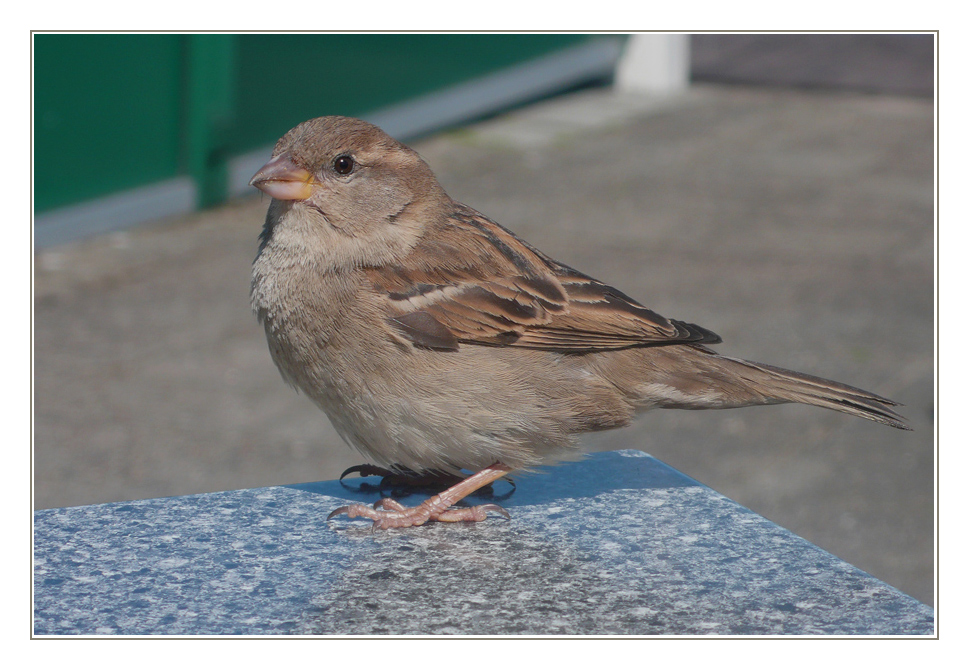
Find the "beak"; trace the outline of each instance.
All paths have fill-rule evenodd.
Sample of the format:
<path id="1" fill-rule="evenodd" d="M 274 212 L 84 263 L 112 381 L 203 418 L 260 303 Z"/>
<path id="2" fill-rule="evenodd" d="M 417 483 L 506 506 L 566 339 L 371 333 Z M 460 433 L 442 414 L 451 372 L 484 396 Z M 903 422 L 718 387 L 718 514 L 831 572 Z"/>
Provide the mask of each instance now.
<path id="1" fill-rule="evenodd" d="M 313 175 L 304 169 L 297 166 L 286 153 L 274 157 L 261 168 L 250 181 L 250 185 L 259 189 L 273 198 L 280 200 L 305 200 L 313 193 L 315 182 Z"/>

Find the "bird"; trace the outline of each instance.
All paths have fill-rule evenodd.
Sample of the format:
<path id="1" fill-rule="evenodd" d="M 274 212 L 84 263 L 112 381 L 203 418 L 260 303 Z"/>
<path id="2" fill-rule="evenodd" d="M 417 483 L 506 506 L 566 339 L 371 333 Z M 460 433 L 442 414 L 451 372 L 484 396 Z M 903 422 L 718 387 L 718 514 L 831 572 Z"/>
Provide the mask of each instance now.
<path id="1" fill-rule="evenodd" d="M 251 303 L 283 379 L 318 405 L 347 443 L 388 472 L 447 473 L 459 476 L 455 485 L 410 508 L 388 497 L 372 505 L 346 504 L 329 515 L 372 520 L 374 529 L 409 527 L 430 522 L 484 521 L 491 513 L 511 517 L 499 505 L 456 506 L 465 496 L 511 473 L 580 456 L 579 434 L 621 427 L 650 409 L 725 409 L 794 402 L 831 409 L 909 431 L 893 400 L 842 383 L 716 353 L 721 337 L 700 325 L 661 316 L 614 287 L 559 262 L 484 215 L 448 196 L 422 156 L 369 122 L 344 116 L 323 116 L 298 124 L 279 139 L 268 161 L 249 183 L 271 197 L 252 268 Z"/>

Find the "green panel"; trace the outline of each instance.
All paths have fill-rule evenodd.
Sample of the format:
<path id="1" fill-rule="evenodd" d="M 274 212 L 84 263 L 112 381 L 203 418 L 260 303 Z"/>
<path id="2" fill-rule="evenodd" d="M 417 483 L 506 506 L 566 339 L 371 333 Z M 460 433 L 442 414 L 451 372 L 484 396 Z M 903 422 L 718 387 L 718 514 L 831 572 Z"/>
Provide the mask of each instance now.
<path id="1" fill-rule="evenodd" d="M 238 104 L 235 130 L 230 139 L 230 147 L 235 154 L 274 142 L 288 129 L 309 118 L 333 114 L 356 116 L 544 55 L 589 39 L 582 35 L 460 35 L 438 34 L 360 35 L 248 35 L 238 35 Z"/>
<path id="2" fill-rule="evenodd" d="M 176 176 L 180 166 L 181 35 L 84 35 L 46 34 L 34 36 L 35 206 L 39 211 Z"/>
<path id="3" fill-rule="evenodd" d="M 38 34 L 34 36 L 34 135 L 35 210 L 41 212 L 186 174 L 197 182 L 200 206 L 217 203 L 225 196 L 227 158 L 272 143 L 287 129 L 308 118 L 328 114 L 362 115 L 589 40 L 585 35 L 469 35 L 423 34 L 314 35 L 196 34 L 185 35 L 115 34 Z"/>

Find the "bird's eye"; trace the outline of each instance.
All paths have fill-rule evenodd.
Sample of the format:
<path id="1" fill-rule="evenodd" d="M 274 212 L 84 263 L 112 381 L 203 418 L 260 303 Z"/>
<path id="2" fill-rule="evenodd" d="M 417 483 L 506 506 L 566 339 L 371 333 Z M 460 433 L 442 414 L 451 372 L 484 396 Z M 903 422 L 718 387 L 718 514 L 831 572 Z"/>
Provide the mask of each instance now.
<path id="1" fill-rule="evenodd" d="M 334 159 L 333 166 L 336 172 L 341 175 L 347 175 L 355 168 L 355 160 L 350 155 L 340 155 Z"/>

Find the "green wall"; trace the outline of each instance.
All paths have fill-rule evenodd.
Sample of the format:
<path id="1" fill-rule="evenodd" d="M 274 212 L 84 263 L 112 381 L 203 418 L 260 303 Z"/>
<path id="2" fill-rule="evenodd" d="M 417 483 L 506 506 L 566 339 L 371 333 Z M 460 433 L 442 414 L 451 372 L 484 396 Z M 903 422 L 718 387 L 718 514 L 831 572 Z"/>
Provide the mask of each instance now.
<path id="1" fill-rule="evenodd" d="M 262 35 L 38 34 L 34 36 L 35 210 L 40 212 L 182 175 L 190 175 L 199 187 L 199 205 L 212 204 L 224 199 L 227 158 L 273 143 L 286 130 L 307 118 L 330 114 L 360 115 L 560 50 L 591 38 L 583 35 L 448 35 L 444 34 L 356 35 Z"/>
<path id="2" fill-rule="evenodd" d="M 183 85 L 182 36 L 158 35 L 36 35 L 34 44 L 35 206 L 38 211 L 169 178 L 183 171 L 181 134 L 183 126 L 181 96 Z"/>

